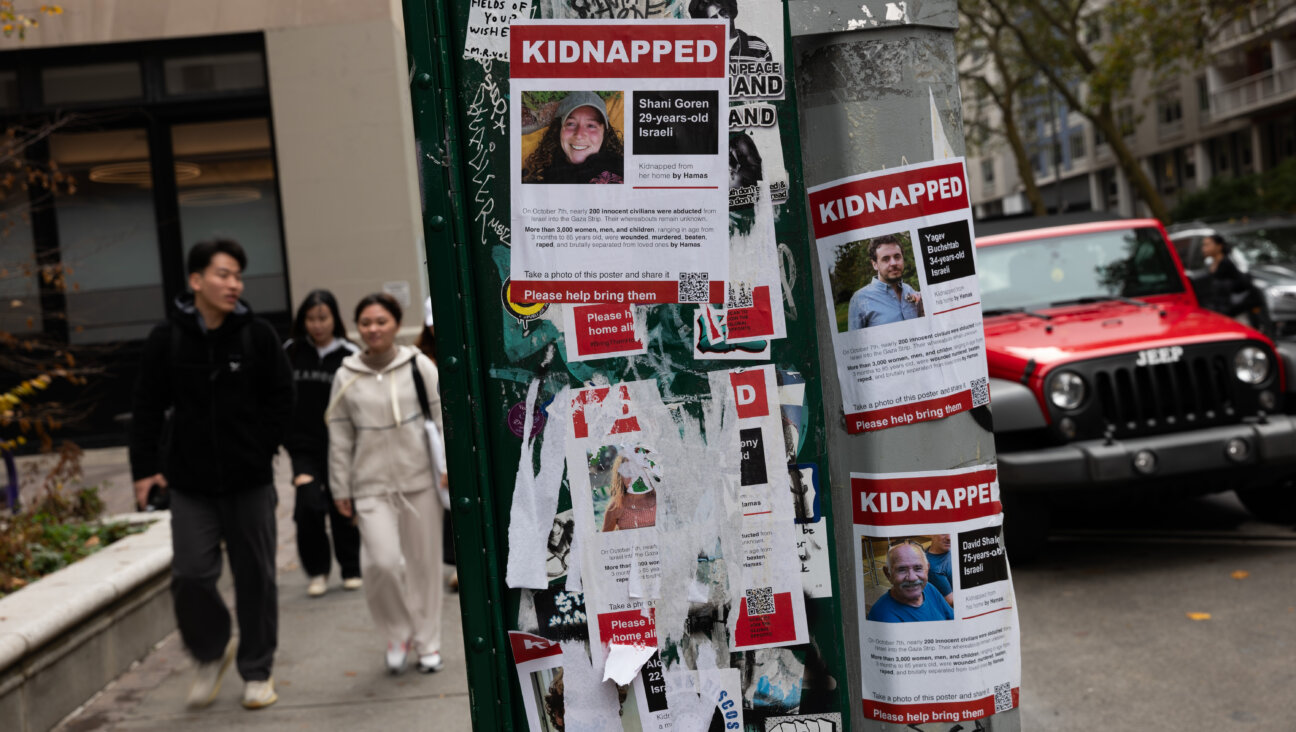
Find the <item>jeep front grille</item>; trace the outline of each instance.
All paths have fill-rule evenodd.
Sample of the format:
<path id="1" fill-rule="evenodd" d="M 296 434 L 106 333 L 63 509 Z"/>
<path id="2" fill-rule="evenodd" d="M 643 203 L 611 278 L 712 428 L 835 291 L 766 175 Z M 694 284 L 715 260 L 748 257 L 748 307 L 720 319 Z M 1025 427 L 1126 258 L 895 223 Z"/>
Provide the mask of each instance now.
<path id="1" fill-rule="evenodd" d="M 1161 431 L 1159 427 L 1172 429 L 1177 425 L 1205 425 L 1232 421 L 1236 411 L 1236 391 L 1243 386 L 1231 375 L 1226 358 L 1221 354 L 1203 354 L 1192 356 L 1186 355 L 1177 363 L 1138 367 L 1119 367 L 1094 372 L 1095 386 L 1103 423 L 1115 429 L 1116 434 L 1139 434 Z"/>
<path id="2" fill-rule="evenodd" d="M 1052 421 L 1055 427 L 1063 416 L 1069 417 L 1077 427 L 1074 439 L 1094 439 L 1109 435 L 1119 438 L 1173 432 L 1215 425 L 1236 423 L 1260 412 L 1259 392 L 1264 389 L 1276 391 L 1277 361 L 1271 347 L 1252 341 L 1233 341 L 1184 347 L 1183 356 L 1176 362 L 1137 366 L 1135 353 L 1066 364 L 1063 368 L 1080 374 L 1093 391 L 1079 409 L 1067 413 L 1053 408 Z M 1274 373 L 1265 384 L 1255 387 L 1243 384 L 1234 377 L 1232 363 L 1237 350 L 1247 344 L 1262 347 L 1275 362 Z"/>

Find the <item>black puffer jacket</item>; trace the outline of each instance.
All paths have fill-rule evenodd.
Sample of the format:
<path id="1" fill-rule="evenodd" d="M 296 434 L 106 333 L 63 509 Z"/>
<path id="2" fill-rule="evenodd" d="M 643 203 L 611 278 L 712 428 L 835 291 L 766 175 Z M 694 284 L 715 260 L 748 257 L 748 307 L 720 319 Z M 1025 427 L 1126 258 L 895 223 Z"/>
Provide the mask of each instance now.
<path id="1" fill-rule="evenodd" d="M 345 339 L 335 339 L 327 352 L 321 357 L 317 348 L 308 342 L 297 343 L 290 339 L 283 347 L 290 358 L 296 391 L 296 398 L 291 425 L 284 445 L 291 456 L 293 475 L 308 474 L 327 483 L 328 451 L 328 428 L 324 416 L 329 400 L 334 375 L 345 358 L 359 350 L 356 345 Z"/>
<path id="2" fill-rule="evenodd" d="M 291 368 L 272 325 L 256 317 L 242 301 L 215 331 L 204 332 L 191 296 L 178 298 L 168 320 L 155 327 L 146 342 L 134 393 L 130 448 L 133 479 L 137 480 L 162 472 L 173 490 L 209 494 L 230 493 L 272 483 L 272 459 L 287 430 L 293 406 L 294 393 Z M 165 409 L 175 408 L 162 450 Z"/>

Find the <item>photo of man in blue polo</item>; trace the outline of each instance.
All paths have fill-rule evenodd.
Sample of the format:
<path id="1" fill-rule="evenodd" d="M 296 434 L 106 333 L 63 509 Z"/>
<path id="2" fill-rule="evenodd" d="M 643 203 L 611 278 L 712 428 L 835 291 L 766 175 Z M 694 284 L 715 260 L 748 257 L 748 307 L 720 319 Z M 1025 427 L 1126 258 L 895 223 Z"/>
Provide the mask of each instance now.
<path id="1" fill-rule="evenodd" d="M 854 293 L 849 302 L 847 330 L 855 330 L 917 318 L 923 315 L 921 293 L 903 281 L 906 264 L 902 244 L 892 235 L 876 237 L 869 242 L 867 253 L 877 274 L 873 279 Z"/>
<path id="2" fill-rule="evenodd" d="M 915 622 L 954 619 L 953 610 L 939 590 L 928 582 L 929 563 L 922 547 L 915 543 L 905 542 L 891 547 L 888 551 L 883 572 L 891 584 L 890 590 L 878 598 L 867 614 L 867 620 L 878 622 Z"/>

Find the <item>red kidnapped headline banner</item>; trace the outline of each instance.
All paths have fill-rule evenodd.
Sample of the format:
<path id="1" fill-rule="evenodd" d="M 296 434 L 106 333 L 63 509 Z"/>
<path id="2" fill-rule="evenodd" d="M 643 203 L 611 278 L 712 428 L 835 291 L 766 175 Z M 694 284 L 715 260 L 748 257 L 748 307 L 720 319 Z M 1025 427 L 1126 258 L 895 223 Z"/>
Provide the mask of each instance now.
<path id="1" fill-rule="evenodd" d="M 1000 501 L 996 499 L 997 470 L 988 469 L 956 474 L 909 478 L 874 479 L 851 476 L 854 523 L 861 526 L 887 526 L 955 522 L 997 515 L 1003 510 Z"/>
<path id="2" fill-rule="evenodd" d="M 994 695 L 977 700 L 958 702 L 908 704 L 894 704 L 863 699 L 864 713 L 868 719 L 908 725 L 915 724 L 970 721 L 989 717 L 995 713 Z M 1012 708 L 1019 707 L 1019 686 L 1011 689 Z"/>
<path id="3" fill-rule="evenodd" d="M 726 71 L 727 29 L 722 23 L 690 23 L 650 24 L 522 24 L 510 26 L 510 74 L 512 78 L 649 78 L 724 78 Z"/>
<path id="4" fill-rule="evenodd" d="M 962 162 L 957 162 L 926 167 L 852 181 L 809 193 L 815 237 L 822 238 L 848 231 L 925 216 L 960 210 L 969 206 Z"/>
<path id="5" fill-rule="evenodd" d="M 515 302 L 582 303 L 617 303 L 661 304 L 678 302 L 679 284 L 676 280 L 609 280 L 597 281 L 575 280 L 515 280 L 511 282 L 510 293 Z M 725 282 L 720 280 L 711 280 L 708 284 L 708 303 L 721 303 L 725 301 Z"/>

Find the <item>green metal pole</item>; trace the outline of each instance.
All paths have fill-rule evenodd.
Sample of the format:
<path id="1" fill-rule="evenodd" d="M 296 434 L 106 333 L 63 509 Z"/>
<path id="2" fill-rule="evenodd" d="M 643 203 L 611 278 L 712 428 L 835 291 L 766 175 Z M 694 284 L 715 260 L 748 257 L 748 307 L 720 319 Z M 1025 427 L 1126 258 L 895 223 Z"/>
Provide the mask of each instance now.
<path id="1" fill-rule="evenodd" d="M 483 409 L 483 386 L 477 298 L 473 288 L 466 219 L 454 213 L 466 211 L 454 91 L 456 87 L 450 53 L 451 39 L 445 5 L 434 0 L 404 0 L 406 46 L 411 70 L 410 87 L 415 137 L 419 144 L 424 206 L 423 220 L 428 277 L 436 320 L 442 403 L 445 418 L 448 468 L 451 478 L 454 536 L 460 581 L 461 609 L 472 718 L 477 729 L 512 730 L 512 721 L 501 701 L 507 697 L 511 670 L 501 590 L 504 586 L 497 555 L 487 549 L 496 533 L 491 487 L 492 464 Z"/>

